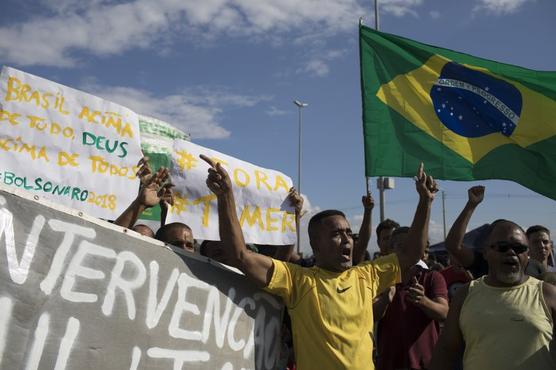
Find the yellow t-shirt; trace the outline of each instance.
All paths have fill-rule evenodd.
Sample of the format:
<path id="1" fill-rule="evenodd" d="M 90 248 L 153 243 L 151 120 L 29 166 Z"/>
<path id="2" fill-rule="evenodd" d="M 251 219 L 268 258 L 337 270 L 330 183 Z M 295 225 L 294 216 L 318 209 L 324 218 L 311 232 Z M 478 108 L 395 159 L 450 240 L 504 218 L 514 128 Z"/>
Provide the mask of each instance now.
<path id="1" fill-rule="evenodd" d="M 301 370 L 339 370 L 343 369 L 356 370 L 374 370 L 372 359 L 373 346 L 372 335 L 373 322 L 372 303 L 375 296 L 400 281 L 400 269 L 397 256 L 393 254 L 371 261 L 365 262 L 340 273 L 328 271 L 317 267 L 305 268 L 273 259 L 274 271 L 270 282 L 266 290 L 282 298 L 289 312 L 291 319 L 297 368 Z"/>

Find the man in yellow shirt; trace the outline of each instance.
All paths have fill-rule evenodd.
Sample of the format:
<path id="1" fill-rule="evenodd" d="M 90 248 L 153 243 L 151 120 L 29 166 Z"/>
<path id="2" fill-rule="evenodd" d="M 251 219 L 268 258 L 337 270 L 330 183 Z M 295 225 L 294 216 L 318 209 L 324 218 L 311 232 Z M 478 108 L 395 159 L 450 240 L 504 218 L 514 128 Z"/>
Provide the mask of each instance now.
<path id="1" fill-rule="evenodd" d="M 282 298 L 291 316 L 297 367 L 301 370 L 374 370 L 372 359 L 372 332 L 373 324 L 372 303 L 375 296 L 401 280 L 401 275 L 418 262 L 427 244 L 430 210 L 436 187 L 434 180 L 425 174 L 421 163 L 416 178 L 416 188 L 419 195 L 419 202 L 406 244 L 397 253 L 352 267 L 353 240 L 350 226 L 343 213 L 332 210 L 322 212 L 314 216 L 309 222 L 309 237 L 317 265 L 312 268 L 305 268 L 247 251 L 237 215 L 231 182 L 227 173 L 221 165 L 204 156 L 200 156 L 210 165 L 207 185 L 217 196 L 221 242 L 231 247 L 229 261 L 257 285 Z"/>

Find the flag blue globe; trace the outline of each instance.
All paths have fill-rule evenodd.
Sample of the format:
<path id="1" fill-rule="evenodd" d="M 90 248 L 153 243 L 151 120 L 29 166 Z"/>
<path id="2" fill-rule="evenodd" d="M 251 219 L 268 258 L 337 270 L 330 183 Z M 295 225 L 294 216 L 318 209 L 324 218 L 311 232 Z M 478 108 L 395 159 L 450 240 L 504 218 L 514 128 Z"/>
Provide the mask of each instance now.
<path id="1" fill-rule="evenodd" d="M 430 94 L 436 114 L 442 123 L 450 130 L 464 137 L 475 138 L 498 132 L 509 137 L 517 126 L 522 108 L 522 97 L 520 91 L 513 85 L 503 80 L 454 62 L 449 62 L 443 68 L 437 82 L 433 85 Z"/>

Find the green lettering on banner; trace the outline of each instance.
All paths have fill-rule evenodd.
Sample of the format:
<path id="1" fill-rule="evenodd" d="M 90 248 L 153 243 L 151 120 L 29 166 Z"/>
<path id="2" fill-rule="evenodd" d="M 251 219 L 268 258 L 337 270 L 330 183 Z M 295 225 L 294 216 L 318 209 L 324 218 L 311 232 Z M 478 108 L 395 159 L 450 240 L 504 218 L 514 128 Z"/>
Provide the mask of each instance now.
<path id="1" fill-rule="evenodd" d="M 122 141 L 109 139 L 103 136 L 96 136 L 95 134 L 85 131 L 84 130 L 82 137 L 82 144 L 86 146 L 93 146 L 100 151 L 106 151 L 109 153 L 114 153 L 118 148 L 120 152 L 116 154 L 119 158 L 123 158 L 128 154 L 126 146 L 129 144 Z"/>

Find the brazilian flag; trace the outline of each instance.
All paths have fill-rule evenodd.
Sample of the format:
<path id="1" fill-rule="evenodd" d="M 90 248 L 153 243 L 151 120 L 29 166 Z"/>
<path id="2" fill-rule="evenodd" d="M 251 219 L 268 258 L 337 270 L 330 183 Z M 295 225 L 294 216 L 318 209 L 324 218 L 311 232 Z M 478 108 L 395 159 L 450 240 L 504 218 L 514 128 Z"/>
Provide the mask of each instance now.
<path id="1" fill-rule="evenodd" d="M 459 180 L 502 179 L 515 181 L 545 196 L 556 199 L 556 72 L 536 71 L 483 59 L 454 51 L 424 44 L 360 26 L 360 55 L 366 176 L 413 176 L 419 162 L 425 162 L 428 173 L 440 179 Z"/>

